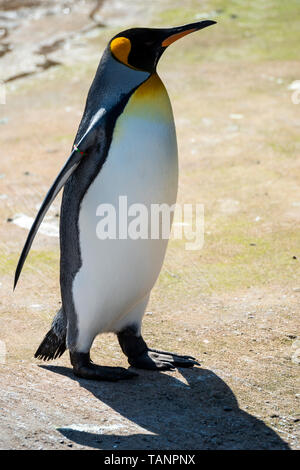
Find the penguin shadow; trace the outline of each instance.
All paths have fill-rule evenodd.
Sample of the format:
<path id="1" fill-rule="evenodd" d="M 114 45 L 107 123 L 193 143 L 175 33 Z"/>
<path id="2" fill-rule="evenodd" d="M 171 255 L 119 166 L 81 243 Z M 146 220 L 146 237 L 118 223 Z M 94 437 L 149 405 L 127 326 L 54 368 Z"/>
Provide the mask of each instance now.
<path id="1" fill-rule="evenodd" d="M 153 450 L 162 449 L 167 450 L 238 449 L 269 449 L 286 450 L 290 447 L 271 429 L 260 420 L 239 408 L 235 395 L 225 382 L 210 370 L 201 368 L 179 369 L 182 380 L 164 373 L 140 371 L 137 379 L 112 383 L 89 381 L 75 377 L 69 368 L 57 366 L 40 366 L 50 371 L 69 377 L 93 394 L 96 398 L 110 407 L 130 422 L 114 415 L 111 421 L 97 423 L 97 409 L 95 408 L 94 421 L 89 425 L 64 427 L 57 429 L 61 434 L 75 443 L 92 448 L 106 450 Z M 120 433 L 114 432 L 121 429 Z M 143 429 L 136 429 L 137 426 Z"/>

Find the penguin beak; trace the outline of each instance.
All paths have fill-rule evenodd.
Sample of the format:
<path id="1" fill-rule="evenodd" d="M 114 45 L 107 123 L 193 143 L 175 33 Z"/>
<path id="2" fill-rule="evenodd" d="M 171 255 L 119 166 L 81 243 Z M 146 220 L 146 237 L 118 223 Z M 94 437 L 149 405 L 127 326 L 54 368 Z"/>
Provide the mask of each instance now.
<path id="1" fill-rule="evenodd" d="M 166 30 L 167 35 L 163 41 L 162 40 L 161 46 L 165 48 L 172 44 L 172 43 L 185 36 L 191 33 L 199 30 L 214 24 L 216 24 L 216 21 L 210 20 L 205 20 L 200 22 L 188 24 L 183 26 L 172 28 L 168 28 L 170 29 Z"/>

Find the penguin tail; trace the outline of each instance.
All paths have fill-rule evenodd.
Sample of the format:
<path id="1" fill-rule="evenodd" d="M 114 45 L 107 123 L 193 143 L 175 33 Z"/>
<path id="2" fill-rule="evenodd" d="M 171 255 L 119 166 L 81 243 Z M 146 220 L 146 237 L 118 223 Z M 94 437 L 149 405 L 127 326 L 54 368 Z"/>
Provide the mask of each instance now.
<path id="1" fill-rule="evenodd" d="M 58 358 L 65 352 L 66 348 L 66 338 L 67 324 L 65 316 L 61 308 L 55 316 L 50 329 L 45 336 L 34 355 L 35 358 L 41 359 L 46 361 L 51 360 Z"/>

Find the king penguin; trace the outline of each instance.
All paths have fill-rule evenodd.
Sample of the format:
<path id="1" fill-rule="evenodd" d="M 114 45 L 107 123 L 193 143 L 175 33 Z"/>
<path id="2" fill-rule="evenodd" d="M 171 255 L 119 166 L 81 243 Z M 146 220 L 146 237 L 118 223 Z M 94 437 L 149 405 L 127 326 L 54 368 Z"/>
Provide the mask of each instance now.
<path id="1" fill-rule="evenodd" d="M 112 204 L 118 213 L 119 196 L 126 196 L 128 205 L 141 204 L 150 209 L 151 204 L 167 204 L 171 206 L 176 202 L 178 179 L 178 163 L 176 134 L 171 104 L 166 90 L 156 71 L 159 59 L 169 45 L 186 35 L 212 25 L 214 21 L 207 20 L 178 27 L 160 29 L 156 28 L 134 28 L 121 32 L 110 40 L 104 52 L 88 94 L 84 113 L 76 136 L 71 154 L 49 190 L 30 230 L 18 263 L 15 275 L 15 287 L 36 233 L 49 207 L 60 190 L 64 187 L 61 207 L 60 228 L 60 279 L 62 306 L 54 318 L 51 328 L 35 353 L 35 357 L 47 360 L 58 358 L 68 349 L 74 374 L 85 379 L 114 381 L 133 377 L 138 374 L 129 369 L 96 365 L 90 358 L 90 349 L 95 338 L 99 333 L 113 332 L 117 335 L 121 349 L 132 367 L 153 370 L 166 370 L 178 367 L 191 367 L 198 362 L 192 357 L 156 350 L 148 347 L 141 334 L 141 323 L 151 292 L 162 267 L 168 240 L 164 238 L 134 239 L 124 237 L 101 239 L 97 236 L 97 209 L 100 203 Z"/>

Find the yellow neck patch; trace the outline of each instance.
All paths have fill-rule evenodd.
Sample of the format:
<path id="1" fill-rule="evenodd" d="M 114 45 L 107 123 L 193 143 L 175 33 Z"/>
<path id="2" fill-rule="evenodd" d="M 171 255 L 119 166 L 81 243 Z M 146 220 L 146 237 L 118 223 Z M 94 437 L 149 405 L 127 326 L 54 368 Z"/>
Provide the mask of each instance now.
<path id="1" fill-rule="evenodd" d="M 129 39 L 124 37 L 119 37 L 112 40 L 110 45 L 111 51 L 115 57 L 117 59 L 124 64 L 128 66 L 130 66 L 128 63 L 128 58 L 131 48 L 131 43 Z"/>

